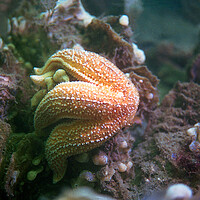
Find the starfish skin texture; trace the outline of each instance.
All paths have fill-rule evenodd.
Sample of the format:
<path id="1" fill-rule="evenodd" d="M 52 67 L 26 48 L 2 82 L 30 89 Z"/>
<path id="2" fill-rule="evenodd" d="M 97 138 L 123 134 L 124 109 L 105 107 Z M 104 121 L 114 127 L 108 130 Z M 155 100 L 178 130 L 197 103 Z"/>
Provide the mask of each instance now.
<path id="1" fill-rule="evenodd" d="M 53 182 L 55 183 L 61 180 L 65 173 L 67 166 L 67 157 L 85 152 L 101 145 L 110 138 L 122 128 L 131 125 L 139 103 L 139 95 L 137 90 L 131 81 L 112 63 L 105 58 L 95 53 L 82 50 L 64 49 L 56 53 L 49 58 L 43 68 L 35 68 L 35 73 L 39 76 L 50 72 L 54 72 L 59 69 L 64 69 L 69 76 L 73 77 L 73 81 L 65 82 L 60 83 L 48 92 L 39 104 L 36 110 L 34 118 L 34 124 L 37 135 L 42 129 L 54 124 L 55 128 L 51 132 L 47 140 L 45 148 L 45 155 L 49 165 L 53 172 Z"/>

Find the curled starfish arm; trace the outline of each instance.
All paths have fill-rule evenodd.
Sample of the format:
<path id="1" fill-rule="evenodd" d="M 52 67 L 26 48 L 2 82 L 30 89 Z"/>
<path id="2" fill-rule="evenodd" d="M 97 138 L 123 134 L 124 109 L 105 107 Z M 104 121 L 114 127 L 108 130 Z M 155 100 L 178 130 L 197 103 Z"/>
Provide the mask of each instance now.
<path id="1" fill-rule="evenodd" d="M 97 85 L 105 85 L 109 86 L 114 89 L 126 89 L 126 84 L 128 80 L 122 72 L 111 62 L 105 58 L 95 53 L 87 51 L 69 49 L 65 49 L 58 52 L 51 56 L 42 68 L 34 68 L 35 74 L 40 75 L 47 74 L 53 71 L 55 72 L 57 69 L 62 68 L 70 75 L 80 81 L 88 82 Z"/>
<path id="2" fill-rule="evenodd" d="M 66 123 L 60 124 L 54 128 L 49 137 L 46 144 L 46 150 L 45 148 L 46 157 L 48 161 L 50 167 L 53 171 L 53 182 L 55 183 L 62 179 L 65 173 L 67 165 L 67 157 L 80 153 L 82 153 L 99 146 L 108 139 L 121 128 L 117 125 L 119 125 L 119 121 L 117 119 L 113 121 L 113 119 L 106 121 L 98 122 L 94 120 L 76 120 L 70 123 Z"/>
<path id="3" fill-rule="evenodd" d="M 128 111 L 127 109 L 127 103 L 123 101 L 125 98 L 122 92 L 112 92 L 109 88 L 96 86 L 96 85 L 84 82 L 66 82 L 58 85 L 53 89 L 47 93 L 47 94 L 40 103 L 36 111 L 34 120 L 35 124 L 35 129 L 39 130 L 46 127 L 51 124 L 64 118 L 77 119 L 93 119 L 100 120 L 105 119 L 112 118 L 116 115 L 123 115 L 123 113 L 128 112 L 132 116 L 132 109 Z M 130 102 L 133 104 L 135 102 Z"/>

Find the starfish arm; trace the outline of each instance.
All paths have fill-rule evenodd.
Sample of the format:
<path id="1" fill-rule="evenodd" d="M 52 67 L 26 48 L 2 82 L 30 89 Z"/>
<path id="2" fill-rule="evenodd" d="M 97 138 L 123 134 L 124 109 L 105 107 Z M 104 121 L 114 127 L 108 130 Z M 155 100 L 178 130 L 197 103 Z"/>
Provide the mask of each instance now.
<path id="1" fill-rule="evenodd" d="M 108 139 L 120 129 L 118 119 L 110 121 L 98 122 L 94 120 L 74 120 L 73 122 L 60 124 L 54 128 L 49 137 L 47 141 L 45 151 L 46 157 L 50 167 L 53 171 L 53 182 L 55 183 L 62 179 L 65 173 L 67 165 L 67 157 L 77 154 L 89 151 L 89 150 L 99 146 Z"/>
<path id="2" fill-rule="evenodd" d="M 95 53 L 87 51 L 81 51 L 70 49 L 65 49 L 58 52 L 51 56 L 42 68 L 34 68 L 36 74 L 39 75 L 45 74 L 52 70 L 55 71 L 60 68 L 63 68 L 68 73 L 72 76 L 76 78 L 77 80 L 92 83 L 96 85 L 106 85 L 113 88 L 122 89 L 126 89 L 127 82 L 128 80 L 122 72 L 111 62 L 105 58 Z"/>
<path id="3" fill-rule="evenodd" d="M 94 119 L 94 118 L 99 120 L 104 119 L 112 119 L 115 115 L 119 116 L 123 115 L 128 112 L 132 115 L 132 110 L 128 111 L 127 109 L 127 103 L 125 103 L 124 98 L 125 98 L 122 92 L 112 92 L 109 88 L 96 86 L 90 83 L 80 82 L 66 82 L 58 85 L 47 94 L 40 103 L 36 111 L 34 120 L 35 124 L 35 129 L 39 130 L 46 127 L 51 124 L 64 118 L 77 119 Z"/>

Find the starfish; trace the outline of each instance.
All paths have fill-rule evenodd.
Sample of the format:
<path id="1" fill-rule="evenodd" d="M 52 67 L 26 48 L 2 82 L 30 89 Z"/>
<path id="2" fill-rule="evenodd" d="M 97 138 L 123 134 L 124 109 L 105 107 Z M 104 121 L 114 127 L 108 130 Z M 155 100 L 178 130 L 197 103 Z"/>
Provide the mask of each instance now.
<path id="1" fill-rule="evenodd" d="M 46 158 L 50 167 L 53 171 L 53 182 L 55 183 L 61 180 L 65 173 L 67 166 L 67 157 L 85 152 L 101 145 L 110 138 L 122 128 L 131 125 L 139 103 L 139 95 L 137 90 L 131 81 L 111 62 L 98 54 L 82 50 L 64 49 L 51 56 L 43 67 L 34 69 L 36 74 L 34 79 L 45 74 L 52 76 L 59 69 L 64 69 L 69 77 L 69 81 L 60 83 L 57 85 L 46 94 L 37 107 L 34 118 L 34 124 L 36 133 L 40 133 L 42 129 L 54 124 L 55 128 L 51 132 L 46 142 L 45 151 Z"/>

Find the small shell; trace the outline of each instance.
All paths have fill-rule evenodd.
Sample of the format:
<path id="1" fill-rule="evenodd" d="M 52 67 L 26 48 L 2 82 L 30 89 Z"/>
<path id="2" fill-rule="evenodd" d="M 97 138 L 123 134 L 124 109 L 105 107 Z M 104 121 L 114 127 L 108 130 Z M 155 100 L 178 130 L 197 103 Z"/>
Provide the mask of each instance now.
<path id="1" fill-rule="evenodd" d="M 127 170 L 127 165 L 121 162 L 119 163 L 118 164 L 118 171 L 121 172 L 126 172 Z"/>
<path id="2" fill-rule="evenodd" d="M 127 166 L 127 171 L 129 171 L 133 166 L 133 162 L 129 161 L 126 166 Z"/>
<path id="3" fill-rule="evenodd" d="M 148 93 L 146 96 L 147 99 L 149 100 L 153 99 L 154 96 L 153 93 Z"/>
<path id="4" fill-rule="evenodd" d="M 108 161 L 108 157 L 107 156 L 104 152 L 100 151 L 98 154 L 93 157 L 93 163 L 96 165 L 106 165 Z"/>
<path id="5" fill-rule="evenodd" d="M 128 26 L 129 24 L 129 19 L 127 15 L 122 15 L 119 19 L 119 23 L 123 26 Z"/>
<path id="6" fill-rule="evenodd" d="M 124 140 L 125 141 L 120 142 L 119 147 L 123 149 L 126 149 L 128 147 L 128 143 Z"/>
<path id="7" fill-rule="evenodd" d="M 108 166 L 104 169 L 107 170 L 105 172 L 105 176 L 101 178 L 101 181 L 109 182 L 112 178 L 115 173 L 115 170 L 111 167 L 110 169 Z"/>
<path id="8" fill-rule="evenodd" d="M 195 140 L 197 136 L 197 134 L 196 127 L 193 127 L 187 130 L 187 134 L 193 138 Z"/>
<path id="9" fill-rule="evenodd" d="M 189 149 L 193 152 L 199 154 L 200 154 L 200 142 L 196 141 L 194 141 L 189 145 Z"/>
<path id="10" fill-rule="evenodd" d="M 138 63 L 139 64 L 143 64 L 145 62 L 146 58 L 144 51 L 138 48 L 138 46 L 136 44 L 132 43 L 132 45 L 134 52 L 137 64 Z"/>

